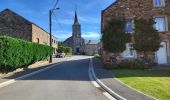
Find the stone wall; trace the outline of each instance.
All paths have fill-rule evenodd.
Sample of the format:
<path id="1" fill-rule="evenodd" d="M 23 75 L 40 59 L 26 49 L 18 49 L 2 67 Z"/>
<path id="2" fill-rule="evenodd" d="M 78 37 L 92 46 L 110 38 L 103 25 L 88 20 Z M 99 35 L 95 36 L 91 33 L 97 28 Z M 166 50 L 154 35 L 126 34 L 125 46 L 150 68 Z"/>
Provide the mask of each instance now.
<path id="1" fill-rule="evenodd" d="M 161 35 L 161 39 L 162 41 L 166 41 L 168 45 L 167 47 L 168 55 L 167 54 L 169 63 L 170 61 L 170 0 L 166 0 L 165 7 L 154 7 L 153 2 L 153 0 L 117 0 L 117 1 L 104 10 L 102 12 L 102 26 L 101 24 L 102 30 L 101 30 L 103 33 L 105 26 L 106 28 L 107 23 L 110 19 L 114 17 L 115 18 L 120 18 L 122 17 L 126 19 L 134 19 L 136 17 L 141 17 L 146 19 L 150 18 L 154 18 L 156 16 L 166 16 L 168 21 L 168 31 L 164 33 L 160 33 Z M 111 54 L 104 52 L 103 53 L 104 60 L 107 60 Z"/>
<path id="2" fill-rule="evenodd" d="M 132 19 L 136 17 L 151 18 L 153 18 L 155 16 L 166 16 L 168 17 L 168 21 L 170 24 L 170 2 L 169 0 L 165 0 L 166 2 L 165 7 L 154 7 L 153 4 L 153 0 L 117 0 L 117 2 L 113 3 L 110 7 L 102 11 L 102 25 L 103 31 L 106 24 L 107 26 L 107 22 L 110 18 L 115 17 L 119 17 L 117 18 L 124 17 L 128 19 Z M 170 31 L 170 25 L 168 26 L 169 28 L 169 33 Z"/>
<path id="3" fill-rule="evenodd" d="M 97 48 L 97 44 L 86 44 L 85 47 L 85 54 L 90 56 L 94 56 L 95 53 L 98 53 Z"/>
<path id="4" fill-rule="evenodd" d="M 32 42 L 35 42 L 41 44 L 50 45 L 50 39 L 49 41 L 50 37 L 49 33 L 47 33 L 47 32 L 43 30 L 39 27 L 36 25 L 32 24 Z"/>
<path id="5" fill-rule="evenodd" d="M 21 17 L 17 17 L 20 15 L 17 15 L 17 14 L 13 12 L 8 9 L 5 10 L 0 13 L 0 35 L 5 35 L 17 38 L 21 38 L 22 39 L 31 41 L 31 23 L 26 20 L 23 17 L 19 16 Z"/>

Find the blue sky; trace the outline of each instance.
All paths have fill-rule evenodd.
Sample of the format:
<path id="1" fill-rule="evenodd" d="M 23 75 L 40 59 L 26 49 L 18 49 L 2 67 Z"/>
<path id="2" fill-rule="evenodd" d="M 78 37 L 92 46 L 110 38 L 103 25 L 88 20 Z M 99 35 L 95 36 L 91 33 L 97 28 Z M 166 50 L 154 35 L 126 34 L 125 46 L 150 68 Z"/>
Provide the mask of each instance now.
<path id="1" fill-rule="evenodd" d="M 113 0 L 60 0 L 58 5 L 60 8 L 60 10 L 56 11 L 55 12 L 55 13 L 52 20 L 53 22 L 53 28 L 52 30 L 54 35 L 61 41 L 62 41 L 71 36 L 72 32 L 72 25 L 74 21 L 74 12 L 76 7 L 77 9 L 77 10 L 79 21 L 82 26 L 82 36 L 87 40 L 99 40 L 100 38 L 101 17 L 101 10 L 105 9 L 108 6 L 115 1 Z M 47 31 L 49 31 L 49 9 L 51 9 L 54 5 L 56 1 L 57 0 L 1 0 L 0 3 L 0 11 L 4 10 L 4 9 L 8 8 L 14 11 L 32 22 L 33 22 L 43 28 Z"/>

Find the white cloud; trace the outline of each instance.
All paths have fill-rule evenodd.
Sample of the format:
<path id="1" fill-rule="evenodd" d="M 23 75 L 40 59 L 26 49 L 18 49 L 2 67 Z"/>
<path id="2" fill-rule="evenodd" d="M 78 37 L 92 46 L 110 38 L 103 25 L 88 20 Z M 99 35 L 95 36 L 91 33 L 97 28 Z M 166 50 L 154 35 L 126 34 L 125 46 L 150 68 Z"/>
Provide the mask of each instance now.
<path id="1" fill-rule="evenodd" d="M 82 37 L 90 39 L 100 39 L 101 35 L 100 37 L 100 33 L 92 32 L 87 32 L 86 34 L 82 34 Z"/>
<path id="2" fill-rule="evenodd" d="M 69 19 L 62 19 L 58 20 L 58 23 L 63 24 L 70 24 L 68 25 L 73 24 L 73 20 Z"/>

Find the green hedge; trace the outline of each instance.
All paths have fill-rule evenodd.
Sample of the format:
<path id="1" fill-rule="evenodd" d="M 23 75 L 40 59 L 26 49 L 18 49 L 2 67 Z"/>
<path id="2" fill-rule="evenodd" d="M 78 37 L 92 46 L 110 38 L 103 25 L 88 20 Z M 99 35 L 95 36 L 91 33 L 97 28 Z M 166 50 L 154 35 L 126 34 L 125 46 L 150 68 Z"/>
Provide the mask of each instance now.
<path id="1" fill-rule="evenodd" d="M 39 44 L 26 41 L 20 39 L 16 39 L 9 37 L 4 36 L 0 36 L 0 70 L 14 70 L 18 68 L 21 68 L 25 66 L 29 65 L 38 61 L 47 59 L 53 52 L 53 48 L 49 46 Z"/>
<path id="2" fill-rule="evenodd" d="M 140 61 L 136 60 L 132 61 L 125 61 L 127 60 L 123 61 L 117 65 L 118 68 L 123 69 L 145 69 L 146 67 L 144 63 Z"/>

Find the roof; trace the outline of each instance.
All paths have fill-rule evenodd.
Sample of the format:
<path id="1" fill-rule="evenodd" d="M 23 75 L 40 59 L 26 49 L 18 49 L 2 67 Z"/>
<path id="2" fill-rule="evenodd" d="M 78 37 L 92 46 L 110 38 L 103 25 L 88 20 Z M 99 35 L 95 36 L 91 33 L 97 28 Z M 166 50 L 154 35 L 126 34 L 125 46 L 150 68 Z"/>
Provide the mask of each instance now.
<path id="1" fill-rule="evenodd" d="M 95 45 L 99 43 L 99 41 L 91 40 L 87 41 L 85 41 L 85 44 L 88 45 Z"/>
<path id="2" fill-rule="evenodd" d="M 114 1 L 113 3 L 103 10 L 101 11 L 104 12 L 105 11 L 117 3 L 119 0 Z"/>
<path id="3" fill-rule="evenodd" d="M 78 21 L 77 12 L 75 10 L 75 16 L 74 23 L 80 23 Z"/>
<path id="4" fill-rule="evenodd" d="M 18 14 L 10 9 L 9 10 L 8 8 L 0 12 L 1 13 L 5 12 L 9 12 L 17 16 L 18 16 L 29 23 L 34 25 L 41 29 L 45 32 L 49 34 L 47 31 L 36 24 L 28 20 L 22 16 Z M 52 36 L 56 38 L 53 34 Z"/>
<path id="5" fill-rule="evenodd" d="M 74 21 L 74 25 L 79 25 L 77 13 L 75 10 L 75 16 Z"/>

